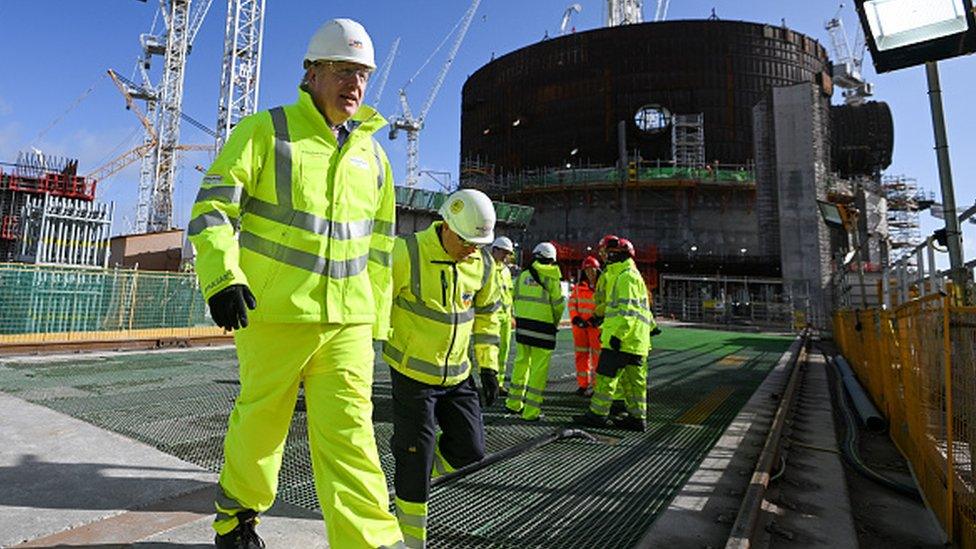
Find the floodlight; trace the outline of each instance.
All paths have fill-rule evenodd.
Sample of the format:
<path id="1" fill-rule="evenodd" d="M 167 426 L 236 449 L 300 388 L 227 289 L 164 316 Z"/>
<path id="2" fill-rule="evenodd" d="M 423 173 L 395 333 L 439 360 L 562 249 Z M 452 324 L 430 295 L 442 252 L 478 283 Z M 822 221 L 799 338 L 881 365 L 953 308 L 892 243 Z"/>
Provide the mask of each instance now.
<path id="1" fill-rule="evenodd" d="M 973 10 L 973 0 L 856 0 L 856 6 L 876 70 L 880 73 L 966 54 L 976 52 L 976 22 Z"/>

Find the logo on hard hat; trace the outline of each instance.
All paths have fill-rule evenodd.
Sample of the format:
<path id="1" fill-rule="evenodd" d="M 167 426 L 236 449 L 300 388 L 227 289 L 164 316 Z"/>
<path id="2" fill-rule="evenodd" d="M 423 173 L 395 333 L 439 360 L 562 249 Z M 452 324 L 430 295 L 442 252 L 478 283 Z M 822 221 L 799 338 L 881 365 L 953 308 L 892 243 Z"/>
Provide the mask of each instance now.
<path id="1" fill-rule="evenodd" d="M 455 200 L 450 206 L 450 212 L 455 215 L 459 214 L 464 208 L 464 202 L 461 200 Z"/>
<path id="2" fill-rule="evenodd" d="M 489 232 L 489 227 L 483 226 L 481 227 L 475 227 L 476 232 L 480 235 L 483 236 L 488 234 Z"/>
<path id="3" fill-rule="evenodd" d="M 359 49 L 363 49 L 363 42 L 359 40 L 351 39 L 348 43 L 349 47 L 351 47 Z"/>

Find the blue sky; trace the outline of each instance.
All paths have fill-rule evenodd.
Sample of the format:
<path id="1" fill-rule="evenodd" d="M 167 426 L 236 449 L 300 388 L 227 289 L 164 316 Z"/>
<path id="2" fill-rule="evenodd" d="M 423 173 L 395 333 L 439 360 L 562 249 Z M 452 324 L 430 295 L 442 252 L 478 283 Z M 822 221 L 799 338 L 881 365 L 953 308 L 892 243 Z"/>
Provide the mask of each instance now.
<path id="1" fill-rule="evenodd" d="M 0 0 L 0 21 L 4 22 L 0 61 L 0 161 L 15 161 L 17 152 L 34 145 L 47 153 L 79 158 L 82 174 L 135 145 L 141 138 L 140 126 L 104 72 L 111 67 L 131 77 L 139 51 L 138 36 L 150 29 L 159 1 L 109 0 L 90 2 L 59 0 Z M 373 36 L 379 64 L 397 36 L 402 37 L 399 54 L 378 107 L 385 116 L 396 113 L 396 90 L 416 71 L 470 4 L 465 0 L 360 0 L 344 4 L 307 0 L 267 0 L 260 108 L 293 102 L 307 40 L 319 24 L 333 17 L 350 17 L 361 21 Z M 554 34 L 569 0 L 483 0 L 459 54 L 431 111 L 420 140 L 421 168 L 458 173 L 461 88 L 466 77 L 490 60 L 492 54 L 501 55 Z M 923 187 L 938 194 L 939 188 L 924 70 L 921 66 L 876 77 L 867 59 L 865 65 L 877 98 L 891 104 L 895 122 L 895 154 L 888 173 L 915 176 Z M 964 207 L 976 202 L 976 101 L 972 100 L 976 79 L 976 55 L 940 63 L 957 203 Z M 785 19 L 787 26 L 830 44 L 823 23 L 837 12 L 838 3 L 761 0 L 746 2 L 727 0 L 676 0 L 671 3 L 668 20 L 706 18 L 714 7 L 719 18 L 779 24 Z M 215 0 L 194 45 L 186 71 L 184 112 L 213 127 L 215 123 L 226 1 Z M 115 232 L 124 232 L 135 215 L 138 170 L 136 164 L 100 185 L 99 198 L 117 202 Z M 200 176 L 192 167 L 210 162 L 206 154 L 187 155 L 177 181 L 174 201 L 176 222 L 185 225 Z M 444 58 L 442 52 L 408 89 L 415 110 L 421 105 Z M 584 10 L 572 20 L 576 29 L 587 30 L 602 25 L 604 0 L 580 0 Z M 405 170 L 405 139 L 383 140 L 400 182 Z M 185 143 L 205 143 L 209 137 L 184 123 L 180 139 Z M 976 225 L 966 225 L 967 257 L 976 257 Z M 858 22 L 849 1 L 842 12 L 852 38 Z M 939 224 L 924 213 L 924 231 L 934 230 Z M 644 17 L 653 16 L 654 2 L 646 1 Z M 83 100 L 72 107 L 76 100 L 91 88 Z M 158 59 L 153 77 L 158 77 Z"/>

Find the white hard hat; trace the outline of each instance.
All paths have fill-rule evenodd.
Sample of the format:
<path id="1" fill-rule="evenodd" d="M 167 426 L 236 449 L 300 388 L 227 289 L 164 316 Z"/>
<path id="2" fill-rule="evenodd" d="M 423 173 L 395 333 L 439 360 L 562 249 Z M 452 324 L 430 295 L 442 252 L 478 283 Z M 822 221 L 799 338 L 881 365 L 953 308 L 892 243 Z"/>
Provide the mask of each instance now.
<path id="1" fill-rule="evenodd" d="M 492 202 L 487 195 L 480 191 L 472 189 L 462 189 L 451 194 L 445 201 L 438 212 L 443 218 L 449 228 L 467 242 L 484 245 L 492 243 L 494 239 L 494 227 L 496 219 L 496 214 Z"/>
<path id="2" fill-rule="evenodd" d="M 319 28 L 310 40 L 304 60 L 310 62 L 322 60 L 351 62 L 366 66 L 372 69 L 376 69 L 373 44 L 364 27 L 359 23 L 350 19 L 341 18 L 328 21 Z"/>
<path id="3" fill-rule="evenodd" d="M 533 256 L 545 258 L 555 261 L 557 258 L 557 252 L 555 246 L 549 242 L 541 242 L 533 250 Z"/>
<path id="4" fill-rule="evenodd" d="M 492 248 L 500 249 L 506 251 L 510 252 L 514 252 L 514 246 L 512 241 L 508 237 L 502 236 L 498 236 L 492 244 Z"/>

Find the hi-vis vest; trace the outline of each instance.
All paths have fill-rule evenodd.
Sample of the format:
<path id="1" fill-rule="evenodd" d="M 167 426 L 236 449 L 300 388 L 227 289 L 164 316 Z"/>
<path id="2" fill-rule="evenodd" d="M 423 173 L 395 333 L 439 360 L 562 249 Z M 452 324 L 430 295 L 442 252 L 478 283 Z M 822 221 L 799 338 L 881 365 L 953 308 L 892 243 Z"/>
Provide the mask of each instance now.
<path id="1" fill-rule="evenodd" d="M 301 90 L 297 103 L 264 111 L 241 120 L 202 181 L 187 231 L 197 255 L 196 267 L 205 299 L 232 284 L 247 284 L 256 297 L 257 308 L 248 314 L 252 319 L 277 322 L 308 322 L 374 325 L 374 337 L 385 339 L 388 333 L 392 251 L 394 239 L 395 199 L 391 168 L 384 153 L 372 135 L 387 122 L 370 107 L 362 106 L 347 124 L 352 130 L 342 149 L 308 94 Z"/>
<path id="2" fill-rule="evenodd" d="M 559 267 L 555 265 L 546 265 L 535 262 L 520 274 L 515 284 L 514 295 L 514 315 L 516 319 L 516 343 L 553 350 L 556 344 L 556 335 L 564 308 L 565 302 L 561 292 Z M 536 281 L 531 272 L 534 268 L 540 280 Z"/>
<path id="3" fill-rule="evenodd" d="M 497 287 L 498 286 L 501 304 L 499 314 L 506 319 L 510 319 L 512 315 L 513 295 L 513 284 L 511 271 L 508 265 L 500 262 L 495 262 L 494 273 Z"/>
<path id="4" fill-rule="evenodd" d="M 650 332 L 657 326 L 649 306 L 646 286 L 633 260 L 629 259 L 608 265 L 605 272 L 609 275 L 606 290 L 605 320 L 601 326 L 601 347 L 611 348 L 610 339 L 615 336 L 621 340 L 621 351 L 640 356 L 646 356 L 651 349 Z"/>
<path id="5" fill-rule="evenodd" d="M 593 316 L 595 307 L 594 290 L 590 287 L 588 280 L 582 280 L 572 288 L 569 298 L 569 313 L 571 318 L 578 316 L 585 320 L 589 320 Z"/>
<path id="6" fill-rule="evenodd" d="M 438 231 L 444 222 L 435 222 L 427 230 L 397 238 L 393 251 L 393 305 L 391 321 L 392 335 L 383 347 L 383 358 L 396 370 L 408 377 L 429 385 L 450 386 L 464 381 L 471 373 L 469 346 L 473 339 L 475 367 L 498 371 L 499 324 L 497 312 L 500 306 L 499 293 L 492 274 L 494 262 L 485 249 L 476 252 L 461 262 L 455 262 L 442 247 Z"/>

